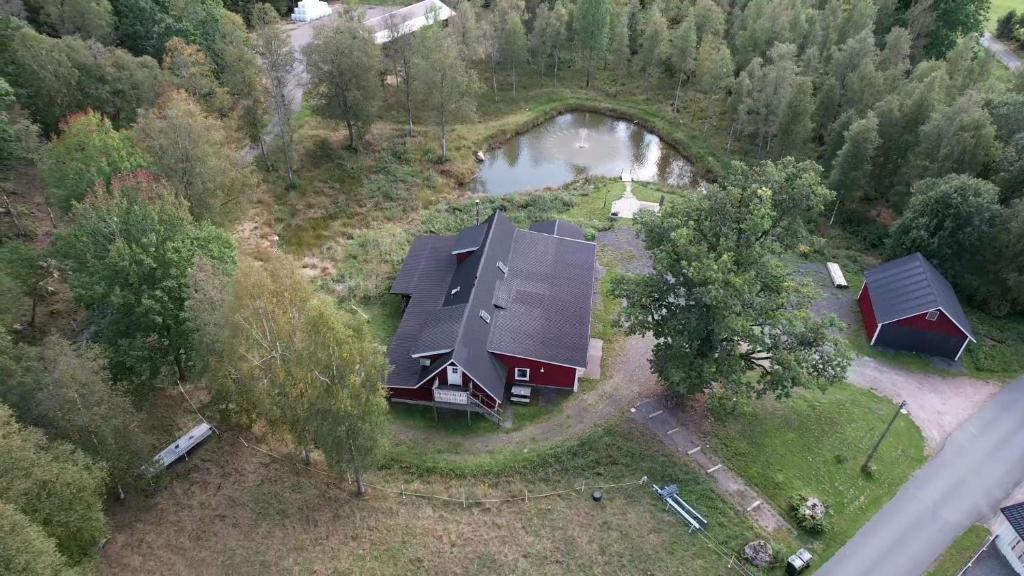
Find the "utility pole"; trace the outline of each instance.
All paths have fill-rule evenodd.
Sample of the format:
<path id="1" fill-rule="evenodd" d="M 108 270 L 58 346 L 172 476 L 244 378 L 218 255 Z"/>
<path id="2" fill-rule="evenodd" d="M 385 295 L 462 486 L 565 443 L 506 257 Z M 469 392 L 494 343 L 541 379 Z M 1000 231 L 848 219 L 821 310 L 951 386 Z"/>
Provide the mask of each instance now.
<path id="1" fill-rule="evenodd" d="M 907 401 L 903 400 L 899 405 L 896 411 L 876 443 L 868 454 L 862 466 L 862 470 L 866 470 L 869 468 L 871 461 L 893 425 L 900 414 L 905 412 Z"/>

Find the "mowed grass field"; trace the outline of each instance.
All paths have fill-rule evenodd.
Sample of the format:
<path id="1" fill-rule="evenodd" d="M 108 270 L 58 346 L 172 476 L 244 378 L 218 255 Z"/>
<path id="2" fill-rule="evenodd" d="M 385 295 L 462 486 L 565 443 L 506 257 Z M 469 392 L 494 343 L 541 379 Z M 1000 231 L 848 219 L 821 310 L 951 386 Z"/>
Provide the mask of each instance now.
<path id="1" fill-rule="evenodd" d="M 520 574 L 733 574 L 725 560 L 668 513 L 647 484 L 607 490 L 603 503 L 592 502 L 589 490 L 522 502 L 479 505 L 414 498 L 372 490 L 367 499 L 356 498 L 350 485 L 337 485 L 312 472 L 247 449 L 230 433 L 215 438 L 172 472 L 173 480 L 153 499 L 132 501 L 113 510 L 114 535 L 102 552 L 100 569 L 109 574 Z M 459 498 L 501 498 L 509 495 L 538 494 L 566 487 L 635 481 L 646 475 L 661 485 L 678 481 L 687 500 L 711 520 L 710 536 L 733 552 L 755 536 L 750 523 L 712 491 L 704 476 L 678 461 L 655 439 L 623 420 L 566 446 L 525 454 L 518 450 L 459 465 L 419 460 L 413 450 L 402 450 L 386 459 L 385 468 L 370 479 L 374 483 Z"/>
<path id="2" fill-rule="evenodd" d="M 822 536 L 803 535 L 803 539 L 815 555 L 819 567 L 830 557 L 897 492 L 903 483 L 926 461 L 924 441 L 920 432 L 907 416 L 900 416 L 874 459 L 877 470 L 875 478 L 868 478 L 859 470 L 865 458 L 897 407 L 886 399 L 848 384 L 834 386 L 825 392 L 803 391 L 784 401 L 764 400 L 743 403 L 735 414 L 719 417 L 712 427 L 712 448 L 737 472 L 768 497 L 779 510 L 788 513 L 789 500 L 798 494 L 820 498 L 828 509 L 829 530 Z"/>

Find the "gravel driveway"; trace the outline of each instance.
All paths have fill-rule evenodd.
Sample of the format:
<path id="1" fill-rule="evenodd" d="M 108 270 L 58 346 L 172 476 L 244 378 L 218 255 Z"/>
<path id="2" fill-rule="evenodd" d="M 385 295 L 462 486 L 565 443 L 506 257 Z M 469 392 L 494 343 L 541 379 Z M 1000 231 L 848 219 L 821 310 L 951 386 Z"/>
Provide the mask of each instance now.
<path id="1" fill-rule="evenodd" d="M 926 442 L 929 454 L 935 454 L 940 450 L 951 433 L 981 408 L 1000 388 L 998 384 L 962 376 L 945 377 L 940 375 L 912 372 L 870 357 L 859 357 L 852 365 L 848 374 L 849 381 L 859 387 L 869 389 L 896 402 L 907 400 L 911 418 L 921 430 Z"/>

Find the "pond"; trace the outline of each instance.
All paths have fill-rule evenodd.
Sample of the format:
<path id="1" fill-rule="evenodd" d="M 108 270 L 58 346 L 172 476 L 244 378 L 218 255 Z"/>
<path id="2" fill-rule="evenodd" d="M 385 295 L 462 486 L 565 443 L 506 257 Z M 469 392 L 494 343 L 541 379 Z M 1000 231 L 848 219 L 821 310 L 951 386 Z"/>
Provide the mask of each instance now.
<path id="1" fill-rule="evenodd" d="M 474 192 L 499 195 L 561 186 L 576 178 L 586 176 L 618 177 L 628 170 L 633 180 L 686 186 L 690 180 L 693 166 L 678 151 L 644 128 L 630 121 L 590 112 L 571 112 L 560 115 L 508 140 L 503 146 L 487 153 L 474 184 Z"/>

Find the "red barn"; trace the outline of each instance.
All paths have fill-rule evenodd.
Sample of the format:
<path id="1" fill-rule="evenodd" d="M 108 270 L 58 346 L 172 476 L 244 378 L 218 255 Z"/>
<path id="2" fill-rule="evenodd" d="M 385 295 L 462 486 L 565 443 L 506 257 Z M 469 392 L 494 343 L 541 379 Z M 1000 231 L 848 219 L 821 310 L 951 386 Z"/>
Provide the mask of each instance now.
<path id="1" fill-rule="evenodd" d="M 918 252 L 868 270 L 858 300 L 865 326 L 866 335 L 871 345 L 959 360 L 969 341 L 975 341 L 969 321 L 949 283 L 933 265 Z"/>
<path id="2" fill-rule="evenodd" d="M 585 370 L 589 345 L 596 248 L 575 225 L 561 221 L 541 222 L 526 230 L 519 229 L 499 211 L 488 219 L 453 236 L 424 235 L 416 238 L 390 291 L 403 296 L 403 317 L 388 352 L 392 370 L 386 383 L 391 401 L 478 412 L 497 422 L 512 386 L 550 387 L 576 391 L 580 374 Z"/>

